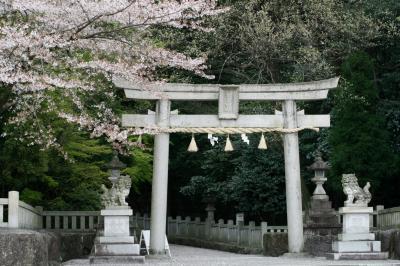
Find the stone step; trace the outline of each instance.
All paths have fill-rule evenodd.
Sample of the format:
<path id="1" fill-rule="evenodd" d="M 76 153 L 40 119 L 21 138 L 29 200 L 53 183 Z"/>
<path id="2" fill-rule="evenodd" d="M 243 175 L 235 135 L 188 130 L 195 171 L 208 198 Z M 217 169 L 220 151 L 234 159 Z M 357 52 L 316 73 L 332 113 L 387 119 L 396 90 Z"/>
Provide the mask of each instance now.
<path id="1" fill-rule="evenodd" d="M 327 253 L 327 259 L 336 260 L 384 260 L 388 259 L 388 252 L 353 252 L 355 253 L 349 252 L 345 252 L 347 253 Z M 361 265 L 369 265 L 365 263 L 364 263 Z M 383 263 L 381 264 L 378 265 L 387 265 Z M 371 265 L 377 265 L 372 263 L 371 263 Z M 394 264 L 389 264 L 392 265 Z"/>
<path id="2" fill-rule="evenodd" d="M 145 256 L 90 256 L 89 259 L 90 264 L 103 264 L 108 265 L 125 264 L 123 265 L 130 264 L 144 264 L 145 260 Z"/>
<path id="3" fill-rule="evenodd" d="M 117 243 L 103 243 L 99 244 L 95 244 L 94 247 L 94 255 L 97 256 L 131 256 L 140 255 L 140 248 L 139 244 Z"/>
<path id="4" fill-rule="evenodd" d="M 333 252 L 337 253 L 341 253 L 366 252 L 381 252 L 381 242 L 379 241 L 334 241 L 332 245 L 332 248 Z"/>
<path id="5" fill-rule="evenodd" d="M 348 233 L 346 234 L 339 234 L 338 237 L 339 241 L 349 241 L 366 240 L 375 240 L 375 236 L 374 233 L 354 233 L 352 234 Z"/>
<path id="6" fill-rule="evenodd" d="M 132 236 L 126 236 L 112 237 L 100 236 L 99 239 L 99 243 L 127 243 L 134 244 L 134 237 Z"/>

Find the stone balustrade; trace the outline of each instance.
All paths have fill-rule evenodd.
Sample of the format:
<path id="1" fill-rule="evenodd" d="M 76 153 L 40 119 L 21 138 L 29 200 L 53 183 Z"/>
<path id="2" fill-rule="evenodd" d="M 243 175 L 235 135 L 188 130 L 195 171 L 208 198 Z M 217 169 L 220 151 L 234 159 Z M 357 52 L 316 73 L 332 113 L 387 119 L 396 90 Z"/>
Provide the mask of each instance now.
<path id="1" fill-rule="evenodd" d="M 235 224 L 233 220 L 229 220 L 225 223 L 223 219 L 218 220 L 217 222 L 208 220 L 202 221 L 198 216 L 193 220 L 189 217 L 182 218 L 181 216 L 177 216 L 174 220 L 171 216 L 168 219 L 168 236 L 174 238 L 173 237 L 198 239 L 216 242 L 224 243 L 253 248 L 262 248 L 263 239 L 262 238 L 263 234 L 271 234 L 287 232 L 287 226 L 268 226 L 267 222 L 262 222 L 260 226 L 256 226 L 255 222 L 251 221 L 246 226 L 242 221 Z"/>
<path id="2" fill-rule="evenodd" d="M 40 229 L 43 227 L 42 222 L 42 207 L 33 207 L 29 205 L 24 202 L 19 200 L 19 192 L 15 191 L 10 191 L 8 194 L 8 198 L 0 198 L 0 227 L 16 228 L 33 229 Z"/>
<path id="3" fill-rule="evenodd" d="M 50 230 L 55 230 L 78 231 L 92 231 L 97 229 L 97 225 L 102 222 L 101 221 L 100 211 L 43 211 L 43 218 L 44 224 L 43 228 Z"/>
<path id="4" fill-rule="evenodd" d="M 62 230 L 71 231 L 92 231 L 96 230 L 97 226 L 102 223 L 100 211 L 43 211 L 42 207 L 33 207 L 26 203 L 19 200 L 19 193 L 16 191 L 10 191 L 7 198 L 0 198 L 0 227 L 35 229 Z M 265 221 L 257 226 L 251 221 L 247 226 L 242 223 L 235 224 L 233 220 L 223 221 L 225 220 L 211 221 L 206 220 L 202 221 L 198 216 L 194 219 L 178 216 L 174 219 L 169 216 L 167 225 L 168 231 L 168 235 L 173 236 L 201 239 L 247 246 L 253 247 L 259 245 L 264 234 L 287 233 L 287 226 L 269 226 Z M 383 205 L 377 205 L 371 217 L 371 226 L 375 229 L 387 229 L 400 227 L 400 207 L 397 207 L 385 209 Z M 140 235 L 140 230 L 149 230 L 151 218 L 146 214 L 137 213 L 130 217 L 130 227 L 133 229 L 136 236 Z"/>
<path id="5" fill-rule="evenodd" d="M 399 228 L 400 226 L 400 207 L 396 207 L 385 209 L 383 205 L 378 205 L 377 204 L 375 213 L 376 217 L 376 227 L 379 229 L 384 229 Z"/>

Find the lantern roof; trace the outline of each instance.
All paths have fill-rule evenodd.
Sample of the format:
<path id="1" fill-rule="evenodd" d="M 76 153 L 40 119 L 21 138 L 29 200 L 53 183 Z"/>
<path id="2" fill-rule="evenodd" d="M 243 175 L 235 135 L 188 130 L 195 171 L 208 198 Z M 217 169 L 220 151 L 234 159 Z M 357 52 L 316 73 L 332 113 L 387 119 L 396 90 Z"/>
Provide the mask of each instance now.
<path id="1" fill-rule="evenodd" d="M 322 160 L 322 156 L 320 152 L 318 151 L 315 157 L 314 163 L 308 167 L 308 169 L 313 170 L 326 170 L 330 169 L 330 165 L 329 162 L 326 162 Z"/>
<path id="2" fill-rule="evenodd" d="M 113 156 L 112 160 L 108 163 L 106 165 L 107 168 L 112 170 L 116 170 L 125 168 L 126 166 L 126 164 L 125 164 L 119 160 L 118 153 L 117 151 L 113 151 Z"/>

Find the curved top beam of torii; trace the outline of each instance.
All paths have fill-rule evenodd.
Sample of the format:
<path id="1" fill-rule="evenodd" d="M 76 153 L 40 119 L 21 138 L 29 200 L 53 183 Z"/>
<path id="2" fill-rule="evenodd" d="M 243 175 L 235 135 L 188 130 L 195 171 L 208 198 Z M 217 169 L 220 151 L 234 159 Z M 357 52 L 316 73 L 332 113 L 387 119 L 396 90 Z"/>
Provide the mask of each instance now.
<path id="1" fill-rule="evenodd" d="M 161 83 L 146 85 L 139 85 L 117 77 L 113 79 L 115 86 L 124 89 L 127 98 L 138 99 L 156 100 L 160 99 L 200 101 L 215 100 L 219 100 L 220 89 L 234 89 L 238 90 L 239 100 L 256 100 L 260 101 L 267 100 L 317 100 L 326 99 L 329 89 L 337 88 L 339 77 L 317 81 L 296 83 L 266 84 L 250 84 L 230 85 L 208 84 L 194 84 L 172 83 Z"/>

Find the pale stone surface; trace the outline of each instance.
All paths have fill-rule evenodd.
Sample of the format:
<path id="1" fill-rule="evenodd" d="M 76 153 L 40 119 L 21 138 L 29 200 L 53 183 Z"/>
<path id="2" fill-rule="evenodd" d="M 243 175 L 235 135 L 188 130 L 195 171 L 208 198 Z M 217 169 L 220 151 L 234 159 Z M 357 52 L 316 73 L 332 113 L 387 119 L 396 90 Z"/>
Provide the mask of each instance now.
<path id="1" fill-rule="evenodd" d="M 225 85 L 220 87 L 219 92 L 219 101 L 218 105 L 219 117 L 221 119 L 237 119 L 239 114 L 239 86 L 233 85 Z"/>
<path id="2" fill-rule="evenodd" d="M 122 208 L 110 208 L 102 210 L 101 211 L 101 215 L 104 216 L 125 216 L 125 215 L 129 216 L 133 215 L 133 211 L 129 207 L 126 207 Z"/>
<path id="3" fill-rule="evenodd" d="M 104 236 L 128 236 L 130 235 L 129 226 L 129 217 L 128 215 L 124 216 L 106 216 L 108 215 L 104 216 Z"/>
<path id="4" fill-rule="evenodd" d="M 341 241 L 348 241 L 365 240 L 375 240 L 375 235 L 372 233 L 350 233 L 346 234 L 340 234 L 338 235 L 338 239 Z"/>
<path id="5" fill-rule="evenodd" d="M 339 77 L 329 79 L 311 82 L 276 84 L 246 84 L 234 85 L 239 87 L 239 100 L 256 100 L 260 101 L 265 100 L 311 100 L 326 99 L 329 89 L 336 88 L 338 83 Z M 114 77 L 113 81 L 117 88 L 124 88 L 125 94 L 127 98 L 154 100 L 165 99 L 191 101 L 217 100 L 219 96 L 219 89 L 221 85 L 217 84 L 193 84 L 169 83 L 146 85 L 145 89 L 139 85 L 119 77 Z M 163 93 L 153 93 L 155 90 Z"/>
<path id="6" fill-rule="evenodd" d="M 355 213 L 353 214 L 347 214 L 343 215 L 343 233 L 346 234 L 354 234 L 369 233 L 369 214 L 367 213 Z"/>
<path id="7" fill-rule="evenodd" d="M 134 243 L 134 237 L 132 236 L 112 236 L 114 237 L 106 236 L 103 236 L 99 237 L 99 242 L 102 243 Z"/>
<path id="8" fill-rule="evenodd" d="M 330 259 L 337 260 L 369 260 L 368 262 L 356 265 L 373 265 L 375 264 L 372 264 L 371 260 L 378 260 L 383 261 L 387 259 L 388 257 L 388 253 L 386 252 L 364 252 L 366 253 L 360 252 L 353 253 L 349 252 L 344 252 L 346 253 L 329 253 L 327 257 Z M 393 263 L 393 264 L 389 262 L 387 264 L 383 262 L 380 262 L 375 265 L 399 265 L 398 263 Z M 350 265 L 348 264 L 346 263 L 346 265 Z M 344 264 L 339 264 L 342 265 Z"/>
<path id="9" fill-rule="evenodd" d="M 151 232 L 150 241 L 150 249 L 153 254 L 165 254 L 165 237 L 166 231 L 167 209 L 168 176 L 169 146 L 169 134 L 163 133 L 155 136 L 154 150 L 152 190 L 151 209 L 151 223 L 150 228 Z M 161 127 L 165 127 L 169 125 L 170 105 L 170 101 L 166 100 L 160 100 L 157 104 L 157 125 Z"/>
<path id="10" fill-rule="evenodd" d="M 321 257 L 315 258 L 295 258 L 269 257 L 258 255 L 245 255 L 207 249 L 175 245 L 171 245 L 172 259 L 166 260 L 146 258 L 146 262 L 145 265 L 169 265 L 202 266 L 212 266 L 216 265 L 233 266 L 243 266 L 247 265 L 256 266 L 263 266 L 267 265 L 276 266 L 325 266 L 332 265 L 351 266 L 356 265 L 361 266 L 400 266 L 400 260 L 387 260 L 369 261 L 365 260 L 357 261 L 339 261 L 327 260 Z M 75 260 L 64 263 L 63 266 L 84 265 L 89 266 L 89 260 Z M 119 266 L 132 264 L 113 264 L 111 265 Z"/>
<path id="11" fill-rule="evenodd" d="M 380 252 L 381 250 L 381 245 L 380 241 L 335 241 L 333 244 L 332 248 L 333 252 L 343 253 L 344 252 Z"/>
<path id="12" fill-rule="evenodd" d="M 169 123 L 170 127 L 234 127 L 232 128 L 241 127 L 254 127 L 277 128 L 283 128 L 283 118 L 282 114 L 268 115 L 246 115 L 240 114 L 236 120 L 225 120 L 219 119 L 218 115 L 199 115 L 201 114 L 192 115 L 188 114 L 176 115 L 171 114 Z M 149 128 L 157 127 L 156 116 L 155 114 L 148 115 L 136 114 L 122 114 L 122 124 L 126 127 L 151 127 Z M 297 127 L 330 127 L 330 115 L 307 115 L 297 114 Z"/>
<path id="13" fill-rule="evenodd" d="M 18 212 L 19 206 L 19 192 L 17 191 L 9 191 L 8 196 L 8 209 L 9 207 L 8 213 L 9 217 L 8 218 L 8 227 L 11 228 L 18 228 L 19 218 L 18 220 L 19 210 Z"/>
<path id="14" fill-rule="evenodd" d="M 368 204 L 371 200 L 371 195 L 369 191 L 370 185 L 368 181 L 362 190 L 358 184 L 357 177 L 353 174 L 343 174 L 342 177 L 342 181 L 343 191 L 346 196 L 347 194 L 347 199 L 344 203 L 345 207 L 352 206 L 367 206 Z"/>
<path id="15" fill-rule="evenodd" d="M 90 260 L 90 265 L 126 265 L 139 264 L 143 264 L 145 260 L 144 256 L 117 256 L 119 257 L 113 256 L 103 256 L 101 257 L 90 257 L 89 262 Z"/>
<path id="16" fill-rule="evenodd" d="M 135 255 L 139 255 L 140 253 L 140 248 L 139 244 L 125 243 L 104 243 L 100 244 L 95 244 L 95 253 L 96 257 L 99 256 L 118 256 Z"/>
<path id="17" fill-rule="evenodd" d="M 299 148 L 298 143 L 298 133 L 284 134 L 284 145 L 285 167 L 285 176 L 287 215 L 288 233 L 288 246 L 289 252 L 298 253 L 302 252 L 304 247 L 303 230 L 302 203 L 301 189 L 300 170 Z M 297 128 L 297 120 L 296 103 L 293 101 L 284 101 L 283 106 L 284 128 Z"/>

